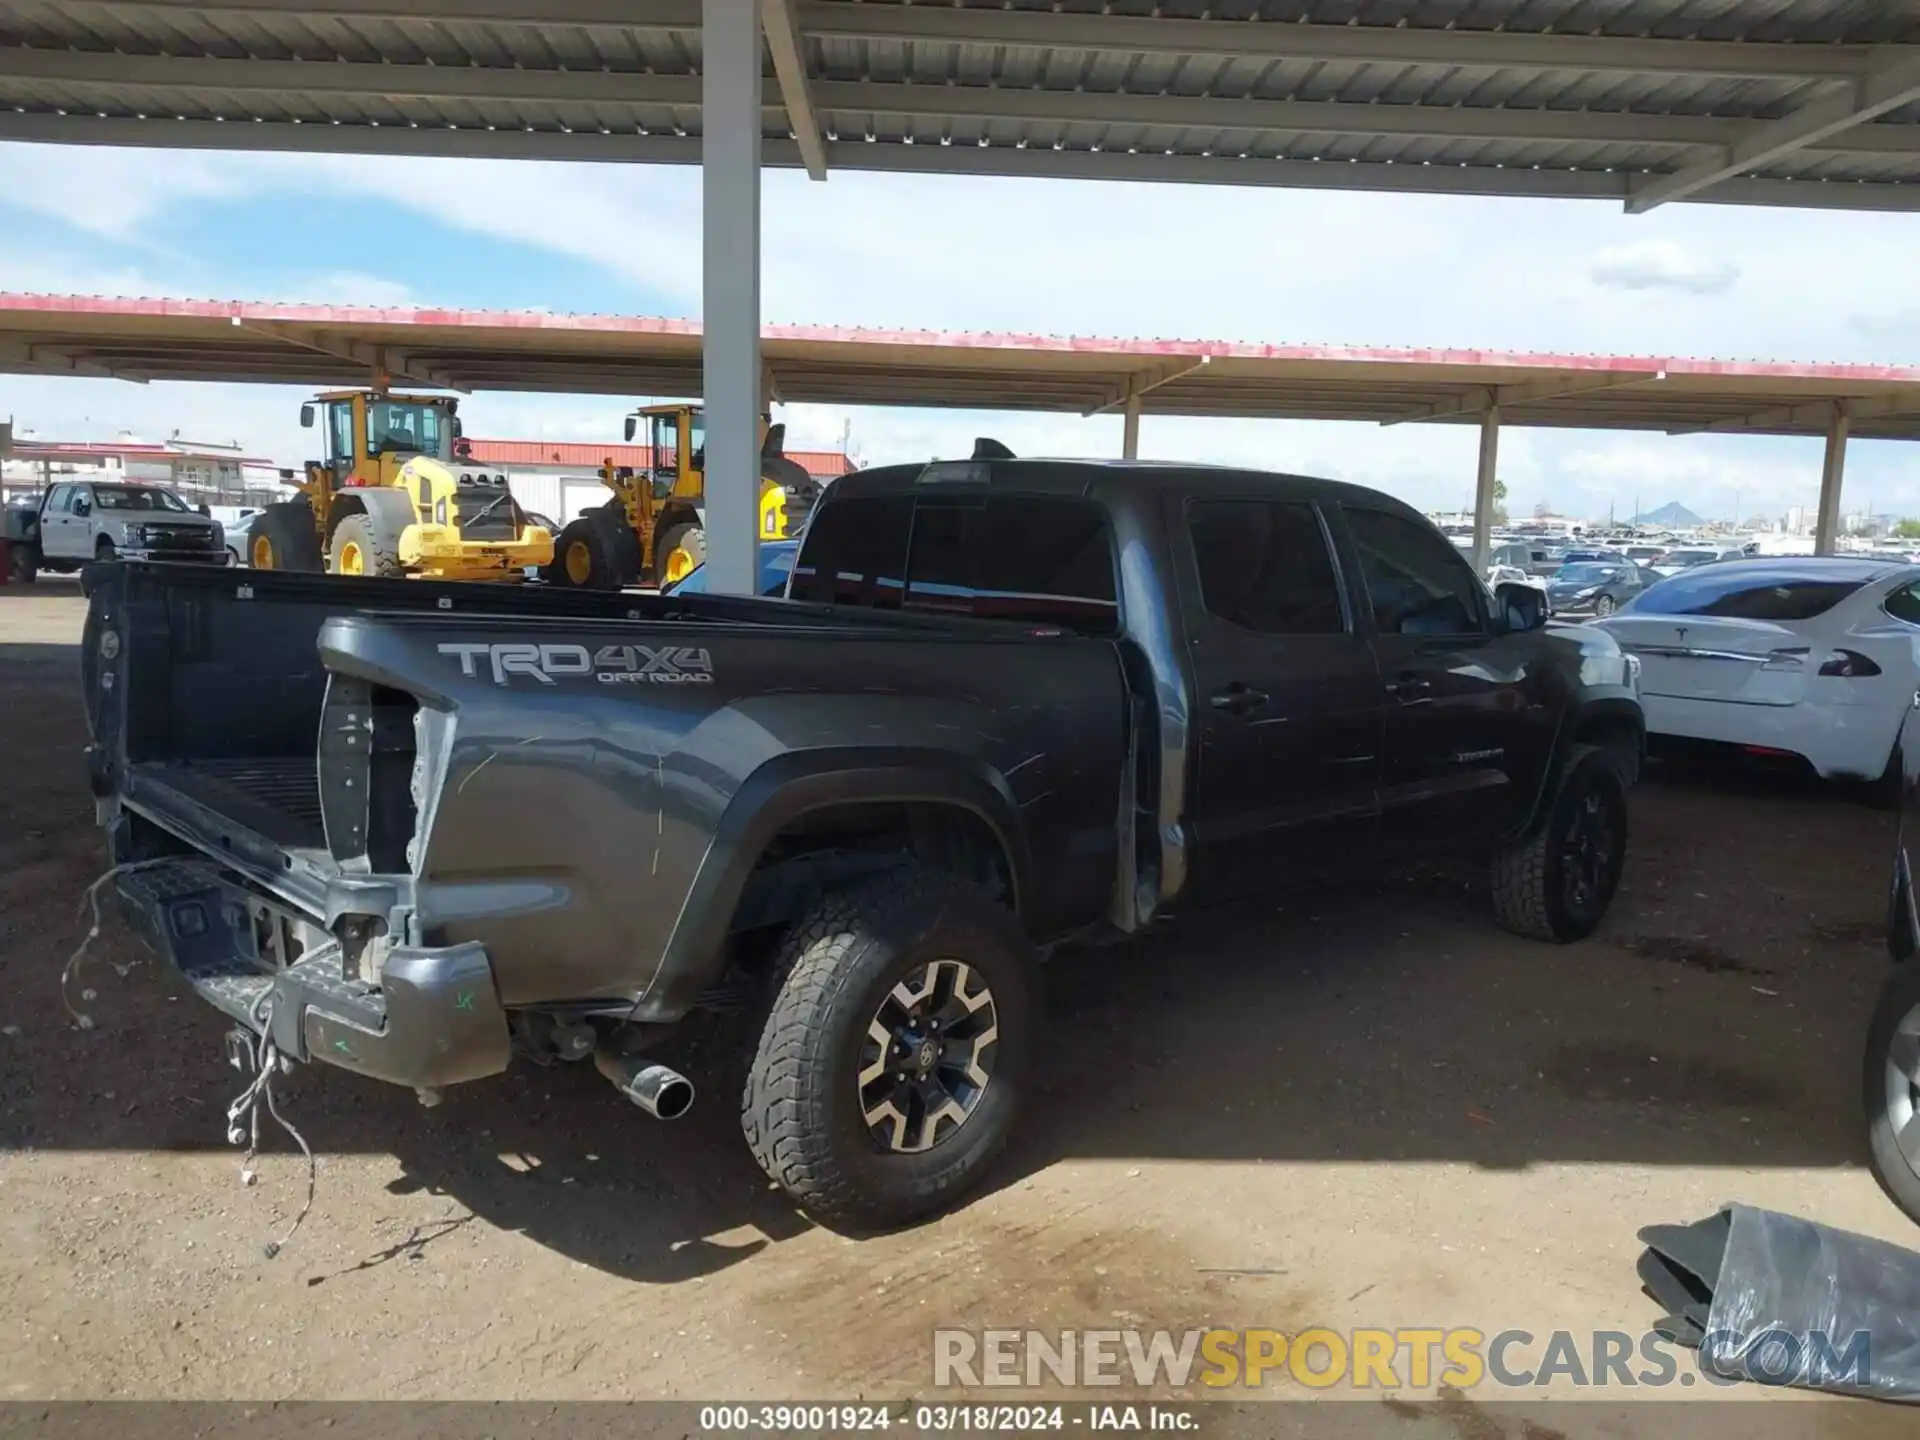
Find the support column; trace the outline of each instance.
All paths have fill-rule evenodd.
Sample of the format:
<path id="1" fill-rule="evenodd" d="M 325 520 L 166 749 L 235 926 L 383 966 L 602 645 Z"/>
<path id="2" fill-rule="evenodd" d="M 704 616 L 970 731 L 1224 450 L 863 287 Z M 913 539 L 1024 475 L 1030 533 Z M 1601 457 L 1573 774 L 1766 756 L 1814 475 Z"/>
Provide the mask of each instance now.
<path id="1" fill-rule="evenodd" d="M 761 0 L 702 0 L 703 351 L 705 422 L 705 497 L 708 582 L 712 593 L 750 595 L 757 591 L 759 394 L 763 375 L 760 353 L 760 190 L 762 61 Z"/>
<path id="2" fill-rule="evenodd" d="M 1130 382 L 1124 409 L 1122 458 L 1130 460 L 1138 459 L 1138 445 L 1142 400 L 1135 382 Z"/>
<path id="3" fill-rule="evenodd" d="M 1500 410 L 1498 404 L 1491 404 L 1482 412 L 1473 533 L 1473 564 L 1476 572 L 1484 575 L 1490 552 L 1492 515 L 1494 504 L 1500 420 Z"/>
<path id="4" fill-rule="evenodd" d="M 1835 552 L 1841 514 L 1841 499 L 1846 451 L 1850 428 L 1850 411 L 1846 401 L 1835 402 L 1827 436 L 1815 533 L 1815 554 L 1830 555 Z"/>

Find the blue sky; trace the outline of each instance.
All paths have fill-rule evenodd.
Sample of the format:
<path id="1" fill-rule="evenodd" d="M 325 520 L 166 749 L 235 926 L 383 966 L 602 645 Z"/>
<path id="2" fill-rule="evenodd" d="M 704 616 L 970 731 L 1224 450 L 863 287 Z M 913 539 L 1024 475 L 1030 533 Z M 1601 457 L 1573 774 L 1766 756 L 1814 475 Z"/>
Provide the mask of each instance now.
<path id="1" fill-rule="evenodd" d="M 1677 206 L 1630 219 L 1608 204 L 836 174 L 824 185 L 772 171 L 765 180 L 763 309 L 767 320 L 881 326 L 1920 364 L 1920 217 Z M 698 315 L 698 174 L 678 168 L 197 153 L 0 145 L 0 191 L 11 199 L 0 241 L 0 289 Z M 1777 513 L 1817 493 L 1819 442 L 1508 430 L 1501 463 L 1516 511 L 1540 502 L 1587 515 L 1678 499 L 1706 514 Z M 1468 428 L 1147 419 L 1142 453 L 1327 473 L 1381 486 L 1428 507 L 1460 503 L 1470 488 L 1476 438 Z M 169 386 L 2 376 L 0 411 L 47 436 L 182 433 L 241 442 L 286 464 L 304 456 L 295 393 L 271 387 Z M 994 433 L 1023 453 L 1115 453 L 1117 420 L 791 406 L 785 415 L 794 445 L 832 443 L 851 419 L 856 450 L 869 462 L 962 451 L 976 433 Z M 610 439 L 636 397 L 482 396 L 462 407 L 472 434 Z M 1920 515 L 1920 447 L 1862 441 L 1850 455 L 1847 504 Z"/>

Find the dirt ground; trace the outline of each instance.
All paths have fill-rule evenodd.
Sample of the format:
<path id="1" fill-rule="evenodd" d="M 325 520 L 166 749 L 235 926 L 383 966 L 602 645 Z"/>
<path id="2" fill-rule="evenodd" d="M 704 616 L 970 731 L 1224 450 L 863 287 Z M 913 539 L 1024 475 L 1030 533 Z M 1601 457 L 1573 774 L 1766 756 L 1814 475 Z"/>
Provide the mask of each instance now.
<path id="1" fill-rule="evenodd" d="M 1630 866 L 1619 901 L 1598 939 L 1559 950 L 1500 935 L 1458 878 L 1421 876 L 1208 915 L 1128 947 L 1062 955 L 1047 974 L 1051 1035 L 1042 1088 L 992 1188 L 952 1215 L 908 1232 L 857 1242 L 811 1226 L 760 1177 L 738 1135 L 734 1097 L 696 1035 L 684 1055 L 702 1100 L 678 1126 L 649 1122 L 587 1067 L 528 1068 L 450 1093 L 440 1108 L 342 1071 L 300 1071 L 284 1086 L 290 1114 L 320 1154 L 315 1211 L 284 1254 L 263 1257 L 305 1194 L 305 1164 L 279 1141 L 245 1189 L 223 1116 L 238 1085 L 219 1043 L 223 1028 L 110 918 L 85 976 L 95 1028 L 78 1029 L 61 1004 L 58 975 L 86 927 L 76 904 L 104 862 L 82 776 L 76 659 L 83 605 L 69 582 L 0 590 L 0 1220 L 0 1398 L 926 1398 L 933 1327 L 1461 1326 L 1642 1332 L 1656 1315 L 1633 1275 L 1639 1226 L 1697 1218 L 1732 1198 L 1913 1244 L 1918 1238 L 1863 1170 L 1857 1051 L 1886 962 L 1879 942 L 1891 819 L 1810 784 L 1659 774 L 1635 792 Z M 1502 1423 L 1429 1389 L 1390 1400 L 1401 1420 L 1434 1419 L 1436 1435 L 1502 1436 Z M 1889 1436 L 1913 1417 L 1847 1402 L 1806 1433 Z M 1554 1425 L 1581 1434 L 1577 1406 L 1556 1406 Z"/>

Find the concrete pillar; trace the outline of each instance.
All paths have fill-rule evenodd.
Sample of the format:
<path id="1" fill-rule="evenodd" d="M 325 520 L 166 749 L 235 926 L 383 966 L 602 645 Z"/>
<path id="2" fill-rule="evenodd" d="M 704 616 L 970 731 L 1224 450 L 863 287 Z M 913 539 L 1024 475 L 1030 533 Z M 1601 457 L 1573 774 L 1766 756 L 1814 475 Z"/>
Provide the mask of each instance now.
<path id="1" fill-rule="evenodd" d="M 1484 574 L 1488 563 L 1496 482 L 1500 413 L 1498 404 L 1488 405 L 1482 416 L 1475 502 L 1473 537 L 1473 564 L 1476 572 Z"/>
<path id="2" fill-rule="evenodd" d="M 748 595 L 757 591 L 758 503 L 758 421 L 763 373 L 760 354 L 760 192 L 762 57 L 761 0 L 702 0 L 703 333 L 707 571 L 712 593 Z"/>
<path id="3" fill-rule="evenodd" d="M 1129 390 L 1124 409 L 1122 458 L 1130 460 L 1138 458 L 1138 442 L 1142 400 L 1133 383 L 1129 381 Z"/>
<path id="4" fill-rule="evenodd" d="M 1845 459 L 1850 427 L 1850 412 L 1846 401 L 1835 402 L 1826 440 L 1820 496 L 1817 511 L 1815 538 L 1816 554 L 1829 555 L 1834 553 L 1839 530 Z"/>

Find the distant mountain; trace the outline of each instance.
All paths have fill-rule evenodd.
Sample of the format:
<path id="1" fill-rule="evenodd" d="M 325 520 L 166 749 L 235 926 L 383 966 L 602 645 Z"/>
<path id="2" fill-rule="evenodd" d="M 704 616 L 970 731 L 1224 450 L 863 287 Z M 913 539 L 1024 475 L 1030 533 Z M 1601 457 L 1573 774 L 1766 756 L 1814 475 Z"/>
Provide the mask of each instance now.
<path id="1" fill-rule="evenodd" d="M 1672 529 L 1687 529 L 1699 527 L 1705 523 L 1702 518 L 1675 500 L 1651 512 L 1635 516 L 1630 523 Z"/>

